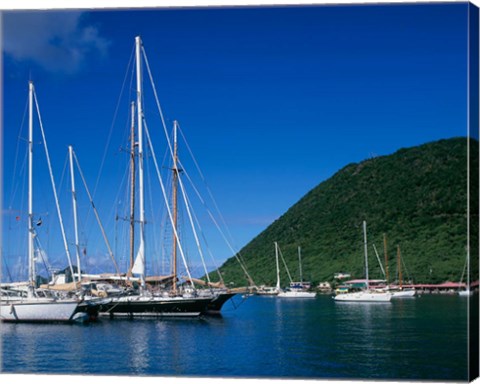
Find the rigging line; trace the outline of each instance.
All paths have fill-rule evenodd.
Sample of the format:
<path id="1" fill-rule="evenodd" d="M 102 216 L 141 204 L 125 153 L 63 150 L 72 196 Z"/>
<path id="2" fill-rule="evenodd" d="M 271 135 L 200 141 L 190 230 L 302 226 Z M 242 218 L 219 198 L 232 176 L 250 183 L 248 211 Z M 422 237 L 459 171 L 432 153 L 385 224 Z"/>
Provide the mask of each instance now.
<path id="1" fill-rule="evenodd" d="M 410 275 L 408 270 L 404 261 L 404 257 L 402 255 L 401 261 L 405 271 L 408 279 L 410 280 L 408 281 L 412 281 L 412 279 Z"/>
<path id="2" fill-rule="evenodd" d="M 161 120 L 164 132 L 170 153 L 171 158 L 173 159 L 174 157 L 173 149 L 170 138 L 168 132 L 164 117 L 160 103 L 156 89 L 153 78 L 148 61 L 144 47 L 142 46 L 142 51 L 145 63 L 150 80 L 155 99 L 157 107 Z"/>
<path id="3" fill-rule="evenodd" d="M 40 242 L 38 235 L 36 237 L 35 235 L 34 241 L 36 241 L 37 245 L 37 253 L 39 254 L 44 266 L 46 271 L 48 275 L 49 280 L 51 279 L 52 275 L 52 270 L 53 270 L 49 262 L 48 261 L 48 256 L 46 260 L 44 257 L 44 252 L 46 256 L 46 252 L 44 250 L 43 252 L 43 247 Z"/>
<path id="4" fill-rule="evenodd" d="M 201 248 L 197 233 L 195 227 L 190 210 L 189 203 L 181 177 L 178 177 L 178 179 L 180 187 L 185 204 L 187 212 L 191 225 L 193 233 L 201 259 L 204 269 L 206 275 L 208 276 L 208 271 L 206 266 L 205 263 L 203 252 Z M 209 277 L 208 280 L 210 282 Z"/>
<path id="5" fill-rule="evenodd" d="M 291 283 L 292 282 L 294 281 L 292 279 L 290 273 L 285 260 L 283 256 L 282 252 L 280 248 L 280 246 L 276 245 L 278 246 L 278 250 L 284 265 L 288 276 Z"/>
<path id="6" fill-rule="evenodd" d="M 46 140 L 42 122 L 37 97 L 34 91 L 34 98 L 41 132 L 49 170 L 51 182 L 56 204 L 58 218 L 60 223 L 61 232 L 65 250 L 67 257 L 72 276 L 74 275 L 72 263 L 67 241 L 61 212 L 59 203 L 52 169 Z"/>
<path id="7" fill-rule="evenodd" d="M 107 155 L 109 145 L 113 134 L 113 130 L 118 113 L 120 105 L 120 101 L 122 97 L 124 91 L 128 73 L 128 68 L 132 66 L 133 59 L 134 55 L 134 46 L 126 69 L 124 78 L 122 86 L 120 92 L 120 94 L 117 100 L 117 104 L 115 109 L 114 114 L 107 139 L 107 143 L 105 149 L 99 169 L 99 171 L 93 192 L 93 196 L 95 197 L 98 186 L 103 170 Z"/>
<path id="8" fill-rule="evenodd" d="M 62 172 L 59 183 L 58 182 L 59 188 L 58 192 L 61 197 L 62 193 L 62 189 L 63 189 L 65 175 L 68 163 L 68 153 L 67 153 L 64 164 Z"/>
<path id="9" fill-rule="evenodd" d="M 7 258 L 3 256 L 4 254 L 3 249 L 2 247 L 2 257 L 1 255 L 0 259 L 3 259 L 4 265 L 7 272 L 8 277 L 10 282 L 13 282 L 12 274 L 11 274 L 6 258 L 7 260 Z"/>
<path id="10" fill-rule="evenodd" d="M 156 102 L 158 111 L 160 115 L 164 132 L 167 142 L 171 157 L 174 157 L 172 144 L 171 143 L 167 129 L 165 121 L 161 107 L 156 89 L 153 79 L 148 60 L 144 47 L 142 45 L 142 51 L 147 70 L 149 77 L 151 82 L 152 88 Z M 240 264 L 253 285 L 255 285 L 252 280 L 245 268 L 239 261 Z M 237 259 L 239 260 L 240 254 L 241 253 L 233 251 Z"/>
<path id="11" fill-rule="evenodd" d="M 103 237 L 109 253 L 117 273 L 120 274 L 119 270 L 112 251 L 107 237 L 96 208 L 86 182 L 77 157 L 75 152 L 72 153 L 75 159 L 75 162 L 83 183 L 93 209 Z"/>
<path id="12" fill-rule="evenodd" d="M 167 129 L 158 96 L 156 89 L 151 72 L 150 68 L 144 47 L 142 45 L 142 51 L 146 66 L 148 72 L 152 87 L 157 106 L 161 119 L 170 154 L 172 158 L 174 158 L 172 145 L 168 134 Z M 248 277 L 251 284 L 255 285 L 253 281 L 248 273 L 245 268 L 240 261 L 240 252 L 233 251 L 242 268 Z"/>
<path id="13" fill-rule="evenodd" d="M 9 208 L 13 207 L 13 202 L 16 196 L 19 186 L 20 182 L 16 179 L 13 189 L 10 190 L 10 199 Z M 27 163 L 28 153 L 26 150 L 25 155 L 22 164 L 20 168 L 20 176 L 21 174 L 25 175 L 25 171 Z M 23 181 L 21 189 L 23 192 L 25 188 L 25 177 L 23 177 Z M 24 193 L 22 193 L 21 201 L 23 202 Z M 15 164 L 15 173 L 17 166 Z M 14 172 L 13 174 L 15 179 L 15 174 Z M 16 162 L 18 161 L 17 159 Z"/>
<path id="14" fill-rule="evenodd" d="M 108 217 L 115 217 L 114 214 L 119 211 L 118 210 L 119 200 L 122 190 L 125 197 L 126 198 L 122 201 L 128 201 L 128 195 L 129 197 L 128 188 L 128 183 L 126 191 L 122 186 L 124 186 L 126 182 L 127 181 L 125 181 L 129 175 L 129 171 L 130 173 L 129 167 L 125 167 L 124 170 L 122 178 L 119 184 L 119 188 L 117 190 L 116 196 L 115 196 L 113 204 L 110 209 L 110 211 Z"/>
<path id="15" fill-rule="evenodd" d="M 151 176 L 150 166 L 148 160 L 145 163 L 145 168 L 146 180 L 145 185 L 146 193 L 149 203 L 149 213 L 151 218 L 149 222 L 152 224 L 151 227 L 153 231 L 153 227 L 158 223 L 153 219 L 157 216 L 154 211 L 153 196 L 153 184 Z M 158 237 L 153 235 L 153 247 L 150 248 L 150 254 L 152 257 L 150 259 L 151 261 L 153 257 L 158 257 Z M 153 269 L 152 267 L 153 274 L 156 274 L 158 271 L 157 263 L 153 263 Z M 148 157 L 148 148 L 144 148 L 146 149 L 145 153 L 145 157 Z"/>
<path id="16" fill-rule="evenodd" d="M 28 97 L 27 95 L 26 102 L 23 117 L 22 116 L 22 121 L 18 132 L 15 153 L 14 161 L 13 176 L 15 176 L 17 171 L 17 166 L 19 153 L 20 141 L 21 133 L 23 129 L 28 111 Z M 16 193 L 16 186 L 14 189 L 13 197 L 12 194 L 12 190 L 9 192 L 11 193 L 10 206 L 12 205 L 13 200 L 14 196 Z M 24 164 L 22 165 L 22 169 L 25 165 L 28 151 L 26 151 L 25 154 Z"/>
<path id="17" fill-rule="evenodd" d="M 168 148 L 166 148 L 164 154 L 164 158 L 163 156 L 162 165 L 163 163 L 164 167 L 168 167 L 168 165 L 164 165 L 167 163 L 167 157 L 169 157 L 169 152 Z M 173 176 L 171 176 L 171 173 L 168 173 L 168 177 L 171 178 L 173 178 Z"/>
<path id="18" fill-rule="evenodd" d="M 218 266 L 212 253 L 207 240 L 203 231 L 202 230 L 200 223 L 194 211 L 193 214 L 195 220 L 198 227 L 208 253 L 209 254 L 219 278 L 219 281 L 223 282 L 223 278 L 221 274 Z M 209 283 L 210 279 L 208 271 L 206 275 Z"/>
<path id="19" fill-rule="evenodd" d="M 233 237 L 229 230 L 225 220 L 214 197 L 212 192 L 208 185 L 205 178 L 193 153 L 179 124 L 177 123 L 178 128 L 191 157 L 200 176 L 207 190 L 209 196 L 212 201 L 218 215 L 222 223 L 231 243 L 235 243 Z M 209 211 L 209 209 L 205 201 L 200 195 L 200 194 L 187 174 L 187 177 L 200 199 L 200 200 L 204 205 L 206 210 Z M 232 251 L 240 264 L 242 263 L 245 264 L 245 263 L 242 259 L 241 251 Z M 255 285 L 248 273 L 245 274 L 251 279 L 252 285 Z M 219 225 L 217 227 L 220 232 L 223 232 Z M 242 268 L 247 269 L 242 264 Z M 234 248 L 237 248 L 234 244 Z M 223 237 L 226 239 L 226 236 Z"/>
<path id="20" fill-rule="evenodd" d="M 240 252 L 235 251 L 230 242 L 225 235 L 217 221 L 210 210 L 207 206 L 205 200 L 204 200 L 188 174 L 180 161 L 179 163 L 183 170 L 185 175 L 189 181 L 191 185 L 197 196 L 204 206 L 210 218 L 216 227 L 220 234 L 232 253 L 239 263 L 248 280 L 251 285 L 255 286 L 255 283 L 249 274 L 240 256 Z"/>
<path id="21" fill-rule="evenodd" d="M 177 241 L 178 247 L 188 275 L 192 288 L 196 289 L 195 288 L 188 266 L 186 263 L 185 256 L 181 244 L 179 240 L 178 234 L 174 225 L 173 217 L 169 206 L 167 196 L 158 165 L 155 154 L 152 144 L 147 125 L 146 121 L 144 119 L 144 126 L 147 139 L 156 171 L 158 180 L 159 180 L 169 217 L 171 225 Z"/>
<path id="22" fill-rule="evenodd" d="M 159 222 L 159 232 L 158 232 L 160 240 L 160 258 L 159 262 L 160 274 L 167 274 L 166 270 L 166 266 L 167 252 L 166 250 L 168 241 L 171 238 L 168 232 L 167 217 L 166 210 L 160 209 L 159 214 L 160 219 Z M 166 184 L 167 189 L 170 191 L 169 182 L 167 179 Z"/>
<path id="23" fill-rule="evenodd" d="M 187 148 L 201 178 L 204 183 L 208 193 L 219 216 L 230 238 L 230 241 L 234 242 L 233 237 L 229 231 L 228 227 L 219 207 L 207 182 L 193 153 L 179 124 L 178 123 L 178 128 Z"/>
<path id="24" fill-rule="evenodd" d="M 374 250 L 378 261 L 383 275 L 386 280 L 386 274 L 381 262 L 380 259 L 378 252 L 376 248 L 375 244 L 372 243 L 373 245 Z"/>
<path id="25" fill-rule="evenodd" d="M 130 218 L 130 209 L 129 204 L 123 204 L 124 209 L 121 213 L 121 216 L 118 216 L 118 206 L 122 204 L 122 201 L 128 202 L 131 197 L 131 166 L 124 167 L 124 175 L 119 188 L 117 196 L 115 200 L 116 204 L 114 205 L 117 215 L 116 214 L 115 224 L 116 226 L 119 219 Z M 121 253 L 115 252 L 114 255 L 116 255 L 120 264 L 124 266 L 124 270 L 129 271 L 131 267 L 130 264 L 130 225 L 122 225 L 120 231 Z M 123 200 L 120 200 L 120 192 L 123 191 Z M 116 232 L 117 239 L 118 241 L 118 232 Z"/>
<path id="26" fill-rule="evenodd" d="M 134 65 L 131 65 L 133 58 L 133 50 L 131 56 L 125 72 L 125 75 L 120 94 L 118 99 L 117 104 L 112 121 L 109 135 L 107 140 L 107 144 L 105 147 L 105 151 L 103 155 L 102 161 L 97 178 L 94 189 L 93 196 L 96 196 L 96 192 L 98 187 L 101 175 L 103 171 L 104 164 L 106 160 L 108 150 L 113 132 L 114 127 L 117 117 L 121 99 L 124 92 L 126 81 L 127 81 L 128 69 L 130 67 L 132 68 L 130 76 L 130 90 L 132 86 L 134 76 L 133 75 L 135 67 Z M 126 142 L 126 137 L 130 131 L 130 121 L 127 117 L 126 127 L 127 127 L 124 131 L 124 137 L 122 142 Z M 87 223 L 92 209 L 89 209 L 85 220 Z M 110 218 L 115 208 L 112 208 L 110 212 Z"/>
<path id="27" fill-rule="evenodd" d="M 193 217 L 200 233 L 205 244 L 208 254 L 209 254 L 214 266 L 219 278 L 219 281 L 223 282 L 223 278 L 219 270 L 219 268 L 212 253 L 205 235 L 201 227 L 200 221 L 199 221 L 192 204 L 188 196 L 189 195 L 186 195 L 188 202 L 192 208 L 192 211 Z M 208 270 L 207 272 L 206 264 L 202 255 L 202 262 L 204 265 L 205 273 L 207 280 L 209 283 L 211 282 L 209 274 Z"/>
<path id="28" fill-rule="evenodd" d="M 467 258 L 465 258 L 464 267 L 463 266 L 462 276 L 461 274 L 460 282 L 463 282 L 463 280 L 465 273 L 467 265 Z"/>

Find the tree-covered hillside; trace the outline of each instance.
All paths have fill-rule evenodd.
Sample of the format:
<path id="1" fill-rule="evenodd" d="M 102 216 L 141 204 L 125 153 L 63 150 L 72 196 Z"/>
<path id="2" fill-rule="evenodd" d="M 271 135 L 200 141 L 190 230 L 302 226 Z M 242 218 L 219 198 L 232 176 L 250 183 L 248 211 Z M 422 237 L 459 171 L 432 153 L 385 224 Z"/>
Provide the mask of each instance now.
<path id="1" fill-rule="evenodd" d="M 467 240 L 467 138 L 454 138 L 425 144 L 417 147 L 402 149 L 391 155 L 372 158 L 357 164 L 349 164 L 309 192 L 283 215 L 255 238 L 240 251 L 240 257 L 256 284 L 274 285 L 276 278 L 274 242 L 277 241 L 286 260 L 293 279 L 298 279 L 299 273 L 297 247 L 301 245 L 304 278 L 315 283 L 332 280 L 335 272 L 351 273 L 354 278 L 364 278 L 364 259 L 362 221 L 367 221 L 368 246 L 370 278 L 383 278 L 373 247 L 374 243 L 384 264 L 383 234 L 386 234 L 390 274 L 393 281 L 397 270 L 396 256 L 398 244 L 406 267 L 403 271 L 404 278 L 410 277 L 416 282 L 429 283 L 460 279 L 465 261 Z M 245 276 L 237 260 L 233 256 L 219 268 L 226 283 L 233 282 L 237 285 L 246 285 Z M 472 141 L 470 148 L 471 167 L 478 173 L 478 141 Z M 473 222 L 478 223 L 478 199 L 472 199 Z M 282 285 L 288 285 L 288 278 L 282 266 Z M 478 270 L 475 256 L 473 269 Z M 478 188 L 472 192 L 478 197 Z M 478 236 L 472 241 L 478 243 Z"/>

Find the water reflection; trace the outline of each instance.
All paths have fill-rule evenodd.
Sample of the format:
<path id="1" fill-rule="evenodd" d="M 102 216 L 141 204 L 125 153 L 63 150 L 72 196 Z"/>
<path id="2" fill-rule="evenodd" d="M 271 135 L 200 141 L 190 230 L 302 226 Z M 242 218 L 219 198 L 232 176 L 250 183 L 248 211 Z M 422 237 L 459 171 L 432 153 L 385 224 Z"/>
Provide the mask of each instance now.
<path id="1" fill-rule="evenodd" d="M 130 320 L 132 327 L 130 327 L 130 332 L 127 339 L 126 350 L 129 354 L 133 372 L 138 373 L 144 373 L 149 366 L 149 350 L 148 346 L 149 336 L 149 328 L 142 326 L 133 326 L 134 322 Z"/>
<path id="2" fill-rule="evenodd" d="M 103 320 L 87 326 L 32 325 L 24 324 L 2 324 L 2 368 L 3 372 L 138 375 L 279 378 L 347 378 L 429 380 L 466 380 L 467 320 L 467 301 L 454 297 L 424 297 L 387 304 L 369 303 L 336 303 L 329 297 L 304 300 L 252 297 L 235 312 L 225 312 L 223 317 L 192 319 L 127 319 Z"/>

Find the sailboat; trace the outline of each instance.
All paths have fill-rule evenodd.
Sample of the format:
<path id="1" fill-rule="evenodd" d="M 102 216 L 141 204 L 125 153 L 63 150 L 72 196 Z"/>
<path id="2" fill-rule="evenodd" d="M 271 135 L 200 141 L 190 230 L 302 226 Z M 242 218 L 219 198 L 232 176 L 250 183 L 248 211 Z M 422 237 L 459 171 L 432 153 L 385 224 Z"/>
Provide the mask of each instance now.
<path id="1" fill-rule="evenodd" d="M 255 293 L 258 295 L 265 296 L 277 296 L 280 292 L 281 291 L 280 284 L 280 271 L 279 267 L 278 250 L 278 246 L 277 242 L 274 243 L 275 247 L 275 251 L 276 269 L 276 278 L 277 278 L 275 287 L 271 286 L 261 285 L 261 286 L 257 288 Z"/>
<path id="2" fill-rule="evenodd" d="M 392 298 L 410 298 L 415 296 L 416 292 L 414 288 L 403 288 L 402 283 L 403 285 L 402 276 L 401 257 L 400 246 L 397 246 L 397 255 L 398 275 L 399 273 L 398 279 L 399 281 L 398 288 L 394 289 L 389 289 L 389 292 L 392 293 Z"/>
<path id="3" fill-rule="evenodd" d="M 135 221 L 133 217 L 135 208 L 133 199 L 131 203 L 131 232 L 130 245 L 131 263 L 127 276 L 135 276 L 138 280 L 140 287 L 136 290 L 129 290 L 129 293 L 112 297 L 110 303 L 102 306 L 101 313 L 106 315 L 135 317 L 142 316 L 172 316 L 195 317 L 207 312 L 209 304 L 218 299 L 219 295 L 210 294 L 198 295 L 192 277 L 187 267 L 188 280 L 186 286 L 179 287 L 177 283 L 178 275 L 176 265 L 178 251 L 186 265 L 185 257 L 177 230 L 176 217 L 176 195 L 173 199 L 173 210 L 166 204 L 169 219 L 172 225 L 173 237 L 173 271 L 170 276 L 156 277 L 147 277 L 146 272 L 146 255 L 147 257 L 145 230 L 144 165 L 144 138 L 150 149 L 158 179 L 160 183 L 165 201 L 167 201 L 166 194 L 147 127 L 144 127 L 142 76 L 142 59 L 143 45 L 138 35 L 135 39 L 136 77 L 136 115 L 137 143 L 133 144 L 134 126 L 134 107 L 132 104 L 132 152 L 131 161 L 133 178 L 135 156 L 133 152 L 135 147 L 137 148 L 138 182 L 139 240 L 138 251 L 133 259 L 133 233 Z M 170 290 L 152 290 L 147 286 L 147 282 L 152 283 L 160 281 L 171 285 Z M 173 170 L 175 185 L 178 180 L 178 171 L 176 150 L 171 149 L 174 163 Z M 134 188 L 134 180 L 132 180 L 131 188 Z M 135 193 L 131 191 L 132 200 Z M 176 121 L 174 127 L 176 137 Z"/>
<path id="4" fill-rule="evenodd" d="M 185 206 L 187 214 L 197 248 L 203 263 L 205 275 L 208 281 L 201 280 L 191 277 L 184 277 L 185 281 L 198 284 L 206 288 L 196 289 L 196 293 L 199 297 L 208 298 L 212 300 L 208 303 L 206 313 L 209 314 L 219 314 L 224 304 L 230 299 L 237 294 L 237 292 L 226 288 L 220 274 L 220 281 L 215 283 L 210 281 L 209 274 L 205 265 L 203 253 L 196 227 L 193 218 L 192 209 L 189 205 L 189 200 L 186 194 L 184 186 L 180 176 L 185 171 L 179 168 L 178 141 L 178 131 L 179 125 L 176 119 L 173 123 L 173 147 L 172 184 L 172 208 L 173 220 L 172 224 L 174 228 L 173 234 L 172 253 L 173 276 L 172 283 L 172 290 L 175 292 L 177 288 L 177 259 L 178 245 L 180 241 L 178 237 L 178 216 L 179 204 L 178 197 L 179 193 L 178 188 L 180 185 L 180 190 Z"/>
<path id="5" fill-rule="evenodd" d="M 33 82 L 29 82 L 29 127 L 28 150 L 28 235 L 27 239 L 28 249 L 28 269 L 29 273 L 28 282 L 24 287 L 10 287 L 3 285 L 0 297 L 0 320 L 7 322 L 70 322 L 78 320 L 87 320 L 89 315 L 85 312 L 88 307 L 81 297 L 68 298 L 48 289 L 38 288 L 36 282 L 35 253 L 35 243 L 36 233 L 33 219 L 33 106 L 35 102 L 47 158 L 58 214 L 60 220 L 64 242 L 66 244 L 58 201 L 54 184 L 46 142 L 35 92 Z"/>
<path id="6" fill-rule="evenodd" d="M 334 296 L 334 301 L 349 302 L 390 302 L 392 295 L 391 293 L 383 291 L 370 289 L 369 283 L 368 266 L 367 236 L 366 227 L 366 221 L 363 221 L 364 243 L 365 265 L 366 285 L 366 289 L 356 292 L 341 293 Z"/>
<path id="7" fill-rule="evenodd" d="M 279 243 L 275 242 L 275 254 L 276 258 L 277 278 L 276 290 L 278 291 L 277 297 L 286 298 L 315 298 L 316 294 L 315 292 L 308 292 L 305 288 L 302 277 L 301 275 L 301 282 L 294 282 L 290 279 L 290 286 L 288 289 L 284 290 L 281 289 L 280 281 L 279 260 L 279 249 L 278 244 Z M 301 258 L 300 247 L 299 250 L 300 270 L 301 272 Z M 290 276 L 288 269 L 284 260 L 283 259 L 288 275 Z"/>

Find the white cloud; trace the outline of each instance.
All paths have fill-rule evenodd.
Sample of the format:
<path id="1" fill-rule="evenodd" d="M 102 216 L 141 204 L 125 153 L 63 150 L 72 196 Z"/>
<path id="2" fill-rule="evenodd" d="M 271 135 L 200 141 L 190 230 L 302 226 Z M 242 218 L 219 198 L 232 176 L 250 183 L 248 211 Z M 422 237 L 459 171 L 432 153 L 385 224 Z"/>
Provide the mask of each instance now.
<path id="1" fill-rule="evenodd" d="M 8 12 L 3 14 L 3 48 L 5 53 L 18 62 L 34 62 L 48 71 L 72 73 L 79 70 L 88 56 L 106 56 L 110 42 L 99 35 L 99 30 L 95 26 L 83 24 L 83 13 L 73 11 L 56 12 L 48 11 L 38 11 L 36 12 Z"/>

